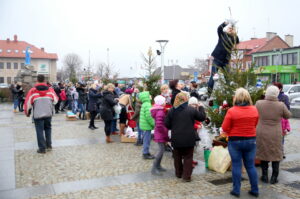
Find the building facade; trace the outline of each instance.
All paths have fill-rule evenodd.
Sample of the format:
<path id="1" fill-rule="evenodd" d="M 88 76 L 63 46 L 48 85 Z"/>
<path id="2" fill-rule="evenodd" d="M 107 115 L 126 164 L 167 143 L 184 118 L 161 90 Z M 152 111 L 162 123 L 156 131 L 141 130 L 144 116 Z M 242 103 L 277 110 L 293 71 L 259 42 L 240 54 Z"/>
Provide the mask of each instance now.
<path id="1" fill-rule="evenodd" d="M 274 49 L 270 51 L 257 52 L 252 55 L 252 60 L 255 64 L 255 72 L 261 80 L 265 81 L 274 82 L 280 82 L 284 84 L 290 84 L 299 81 L 300 77 L 300 46 L 296 47 L 280 49 Z"/>
<path id="2" fill-rule="evenodd" d="M 275 49 L 279 49 L 288 48 L 293 46 L 293 36 L 291 35 L 285 35 L 285 40 L 281 39 L 282 38 L 277 35 L 277 33 L 271 32 L 267 32 L 265 38 L 252 38 L 249 40 L 245 41 L 241 41 L 237 46 L 238 53 L 237 58 L 238 59 L 242 61 L 242 65 L 241 69 L 244 70 L 248 70 L 252 65 L 252 55 L 257 52 L 269 51 Z M 235 55 L 233 55 L 232 60 L 236 59 L 235 58 Z"/>
<path id="3" fill-rule="evenodd" d="M 37 72 L 37 74 L 44 74 L 47 80 L 51 82 L 56 82 L 57 67 L 57 63 L 56 63 L 58 59 L 57 54 L 53 53 L 47 53 L 44 48 L 38 48 L 33 45 L 28 43 L 24 41 L 19 41 L 16 34 L 13 40 L 8 39 L 4 40 L 0 40 L 0 83 L 5 83 L 10 84 L 14 82 L 17 75 L 20 70 L 24 68 L 25 64 L 25 51 L 28 46 L 30 47 L 31 59 L 31 64 Z"/>

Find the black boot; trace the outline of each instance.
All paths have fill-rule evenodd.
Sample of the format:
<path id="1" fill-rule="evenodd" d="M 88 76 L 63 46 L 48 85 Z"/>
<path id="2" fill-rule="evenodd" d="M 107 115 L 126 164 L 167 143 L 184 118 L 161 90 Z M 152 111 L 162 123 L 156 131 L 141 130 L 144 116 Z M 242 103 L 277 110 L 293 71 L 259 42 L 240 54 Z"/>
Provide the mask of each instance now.
<path id="1" fill-rule="evenodd" d="M 279 173 L 279 161 L 275 161 L 273 162 L 272 163 L 272 169 L 273 169 L 271 178 L 270 182 L 271 184 L 275 184 L 278 183 L 278 178 L 277 180 Z"/>
<path id="2" fill-rule="evenodd" d="M 81 111 L 79 114 L 79 119 L 83 119 L 81 117 Z"/>
<path id="3" fill-rule="evenodd" d="M 266 161 L 261 161 L 261 165 L 262 171 L 261 181 L 265 183 L 268 183 L 269 179 L 268 181 L 268 163 L 270 162 Z"/>

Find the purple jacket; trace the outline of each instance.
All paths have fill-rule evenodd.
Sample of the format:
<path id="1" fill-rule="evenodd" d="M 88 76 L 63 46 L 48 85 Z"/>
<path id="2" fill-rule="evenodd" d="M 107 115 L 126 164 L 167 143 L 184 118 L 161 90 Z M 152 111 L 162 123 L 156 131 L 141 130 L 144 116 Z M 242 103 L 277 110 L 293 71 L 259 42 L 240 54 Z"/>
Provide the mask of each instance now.
<path id="1" fill-rule="evenodd" d="M 168 130 L 165 126 L 164 124 L 164 120 L 166 116 L 166 114 L 163 106 L 154 105 L 151 109 L 151 115 L 154 119 L 155 120 L 154 137 L 154 141 L 157 142 L 163 143 L 164 142 L 168 142 L 169 140 L 168 134 Z"/>

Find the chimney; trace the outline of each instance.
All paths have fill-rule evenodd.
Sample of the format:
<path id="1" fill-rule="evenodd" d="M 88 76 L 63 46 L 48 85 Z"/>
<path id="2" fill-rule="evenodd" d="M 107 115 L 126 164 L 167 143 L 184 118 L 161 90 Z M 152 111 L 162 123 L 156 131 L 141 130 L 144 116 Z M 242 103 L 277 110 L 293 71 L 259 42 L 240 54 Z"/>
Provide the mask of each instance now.
<path id="1" fill-rule="evenodd" d="M 41 51 L 45 52 L 44 47 L 41 47 Z"/>
<path id="2" fill-rule="evenodd" d="M 17 35 L 14 35 L 14 42 L 15 42 L 19 41 L 17 39 Z"/>
<path id="3" fill-rule="evenodd" d="M 292 35 L 287 34 L 289 35 L 285 35 L 285 42 L 291 47 L 293 47 L 293 44 L 294 36 Z"/>
<path id="4" fill-rule="evenodd" d="M 10 39 L 8 38 L 5 40 L 8 42 L 10 42 Z"/>
<path id="5" fill-rule="evenodd" d="M 273 32 L 267 32 L 266 35 L 266 37 L 268 41 L 272 39 L 273 37 L 277 36 L 277 33 Z"/>
<path id="6" fill-rule="evenodd" d="M 257 38 L 256 37 L 252 37 L 251 40 L 256 40 Z"/>

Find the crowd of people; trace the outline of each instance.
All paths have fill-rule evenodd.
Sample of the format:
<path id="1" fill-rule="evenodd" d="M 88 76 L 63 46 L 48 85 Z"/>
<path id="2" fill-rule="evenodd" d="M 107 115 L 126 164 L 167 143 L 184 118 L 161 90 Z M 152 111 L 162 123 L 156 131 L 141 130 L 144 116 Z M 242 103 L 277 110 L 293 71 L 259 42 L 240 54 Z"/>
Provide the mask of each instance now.
<path id="1" fill-rule="evenodd" d="M 53 85 L 46 83 L 44 75 L 39 75 L 37 84 L 28 91 L 23 107 L 21 101 L 23 95 L 21 86 L 17 85 L 12 88 L 14 103 L 14 112 L 18 107 L 28 116 L 32 114 L 36 129 L 38 145 L 38 153 L 44 153 L 52 149 L 51 132 L 51 119 L 54 113 L 63 112 L 67 110 L 71 111 L 83 120 L 89 119 L 88 128 L 93 131 L 99 128 L 95 126 L 95 118 L 100 116 L 104 123 L 104 130 L 107 143 L 112 143 L 111 135 L 124 135 L 126 128 L 130 127 L 139 133 L 135 145 L 142 146 L 142 158 L 148 160 L 154 159 L 151 171 L 152 175 L 162 175 L 166 169 L 160 164 L 167 146 L 172 150 L 176 177 L 181 178 L 186 182 L 190 182 L 193 168 L 197 162 L 193 160 L 194 147 L 199 140 L 198 129 L 203 125 L 196 125 L 207 120 L 205 108 L 198 98 L 196 90 L 198 85 L 191 81 L 187 92 L 185 85 L 177 80 L 170 81 L 169 85 L 162 85 L 160 89 L 161 93 L 154 97 L 146 90 L 140 90 L 134 85 L 121 88 L 116 84 L 111 83 L 101 86 L 94 84 L 87 85 L 83 83 L 71 84 L 58 83 Z M 233 189 L 230 194 L 238 197 L 240 194 L 242 163 L 243 162 L 249 176 L 251 187 L 249 194 L 259 196 L 257 174 L 254 163 L 256 158 L 260 159 L 262 172 L 261 181 L 268 183 L 268 165 L 271 161 L 273 169 L 270 184 L 278 183 L 279 163 L 284 157 L 283 145 L 285 136 L 290 129 L 288 118 L 291 116 L 288 97 L 282 91 L 282 84 L 277 83 L 267 88 L 264 99 L 258 101 L 253 105 L 249 92 L 243 88 L 236 90 L 233 100 L 233 107 L 228 110 L 222 125 L 223 133 L 229 137 L 228 148 L 232 161 L 232 167 Z M 150 152 L 151 138 L 157 143 L 157 151 L 155 156 Z"/>

